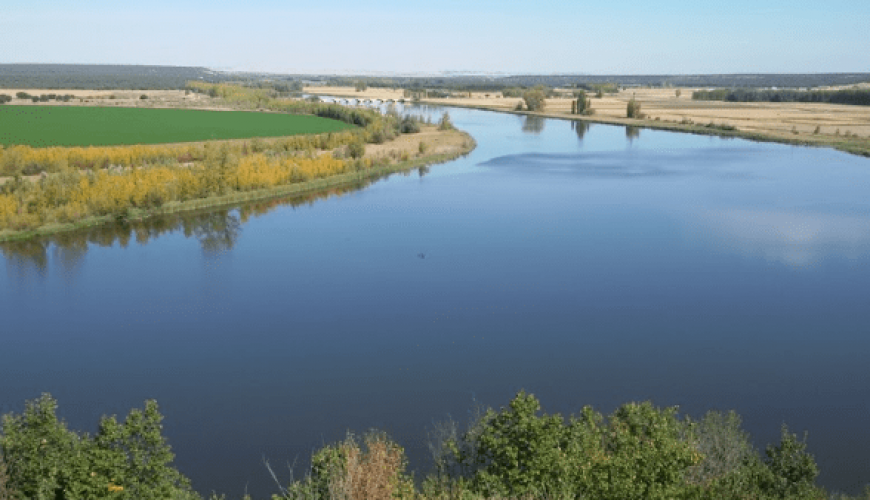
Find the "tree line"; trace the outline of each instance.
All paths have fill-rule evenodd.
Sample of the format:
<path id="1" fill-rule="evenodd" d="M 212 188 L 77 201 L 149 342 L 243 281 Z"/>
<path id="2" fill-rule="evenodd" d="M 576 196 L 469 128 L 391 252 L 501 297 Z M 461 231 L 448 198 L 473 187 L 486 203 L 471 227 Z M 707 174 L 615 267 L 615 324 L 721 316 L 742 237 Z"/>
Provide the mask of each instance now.
<path id="1" fill-rule="evenodd" d="M 239 74 L 229 74 L 212 71 L 202 67 L 190 67 L 123 65 L 49 64 L 0 64 L 0 88 L 81 89 L 108 90 L 123 89 L 136 90 L 182 89 L 189 80 L 200 80 L 214 82 L 222 82 L 240 78 Z"/>
<path id="2" fill-rule="evenodd" d="M 870 105 L 870 89 L 817 90 L 809 91 L 782 89 L 784 90 L 764 89 L 713 89 L 715 90 L 694 91 L 691 99 L 696 100 L 741 102 L 791 102 L 824 103 L 860 105 Z"/>

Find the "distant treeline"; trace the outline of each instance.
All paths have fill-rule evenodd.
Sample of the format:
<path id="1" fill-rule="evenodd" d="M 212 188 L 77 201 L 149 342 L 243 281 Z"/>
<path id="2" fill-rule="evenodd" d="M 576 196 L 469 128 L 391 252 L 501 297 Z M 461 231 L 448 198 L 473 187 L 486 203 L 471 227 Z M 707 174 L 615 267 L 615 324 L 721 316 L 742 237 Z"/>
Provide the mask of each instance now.
<path id="1" fill-rule="evenodd" d="M 774 90 L 770 89 L 713 89 L 715 90 L 693 92 L 692 99 L 698 100 L 742 102 L 810 102 L 861 105 L 870 105 L 870 89 L 851 89 L 831 91 Z"/>
<path id="2" fill-rule="evenodd" d="M 530 88 L 535 86 L 581 88 L 594 91 L 593 85 L 616 84 L 620 86 L 669 87 L 673 86 L 698 87 L 755 88 L 765 87 L 806 88 L 833 85 L 848 85 L 870 81 L 870 73 L 776 74 L 665 75 L 587 75 L 573 74 L 551 75 L 470 75 L 454 74 L 416 77 L 408 76 L 320 75 L 251 73 L 215 71 L 200 67 L 146 66 L 122 65 L 6 64 L 0 64 L 0 88 L 129 89 L 133 90 L 178 89 L 184 88 L 185 82 L 193 80 L 214 83 L 243 83 L 270 82 L 288 85 L 288 91 L 295 91 L 301 83 L 319 83 L 341 86 L 363 85 L 370 87 L 414 89 L 441 89 L 453 91 L 498 92 L 513 87 Z"/>
<path id="3" fill-rule="evenodd" d="M 182 89 L 188 81 L 195 80 L 211 82 L 222 82 L 241 79 L 239 74 L 220 73 L 197 67 L 106 65 L 27 64 L 0 64 L 0 88 L 80 89 L 109 90 L 125 89 L 136 90 Z"/>
<path id="4" fill-rule="evenodd" d="M 339 86 L 353 86 L 359 81 L 370 87 L 402 88 L 409 89 L 428 89 L 437 88 L 455 91 L 496 92 L 511 88 L 530 88 L 540 85 L 547 87 L 578 88 L 596 91 L 595 85 L 612 84 L 623 86 L 666 87 L 713 87 L 746 88 L 774 87 L 787 88 L 808 88 L 833 85 L 849 85 L 870 81 L 870 73 L 829 73 L 825 74 L 748 74 L 714 75 L 522 75 L 501 76 L 481 75 L 454 75 L 419 77 L 386 77 L 311 75 L 296 75 L 292 77 Z"/>

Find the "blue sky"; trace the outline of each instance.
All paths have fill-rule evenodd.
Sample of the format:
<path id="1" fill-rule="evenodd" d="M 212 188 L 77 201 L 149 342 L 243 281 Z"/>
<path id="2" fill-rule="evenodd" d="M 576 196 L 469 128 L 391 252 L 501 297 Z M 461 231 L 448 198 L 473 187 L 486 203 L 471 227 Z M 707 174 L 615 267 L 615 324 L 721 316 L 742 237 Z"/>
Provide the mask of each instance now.
<path id="1" fill-rule="evenodd" d="M 190 65 L 220 69 L 299 73 L 391 73 L 414 74 L 453 71 L 520 73 L 638 74 L 870 72 L 870 2 L 865 0 L 719 1 L 560 1 L 510 2 L 441 0 L 437 2 L 359 1 L 295 1 L 250 0 L 246 2 L 141 0 L 137 2 L 95 1 L 4 0 L 0 13 L 0 63 L 56 63 Z"/>

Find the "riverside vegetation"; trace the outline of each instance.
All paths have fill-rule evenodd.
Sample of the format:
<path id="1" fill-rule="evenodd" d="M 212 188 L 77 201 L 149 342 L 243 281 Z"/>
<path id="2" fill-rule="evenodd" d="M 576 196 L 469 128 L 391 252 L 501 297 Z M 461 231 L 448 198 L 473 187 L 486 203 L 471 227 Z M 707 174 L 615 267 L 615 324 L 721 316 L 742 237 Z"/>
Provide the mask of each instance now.
<path id="1" fill-rule="evenodd" d="M 859 86 L 855 89 L 810 91 L 749 89 L 715 91 L 709 96 L 691 90 L 699 83 L 689 84 L 683 89 L 638 87 L 619 89 L 617 85 L 605 86 L 579 84 L 583 77 L 550 77 L 550 81 L 562 81 L 559 89 L 529 83 L 525 88 L 513 86 L 503 89 L 500 96 L 494 91 L 462 92 L 440 98 L 430 87 L 420 102 L 426 103 L 546 117 L 698 134 L 745 138 L 750 140 L 800 145 L 830 147 L 857 155 L 870 156 L 870 130 L 867 107 L 861 105 L 870 93 L 866 87 Z M 365 97 L 387 99 L 400 97 L 402 90 L 370 89 Z M 817 85 L 834 85 L 838 79 L 830 75 L 820 76 L 824 81 L 813 78 L 800 81 Z M 344 90 L 337 88 L 307 87 L 306 91 L 315 94 L 341 94 Z M 578 100 L 581 87 L 595 93 L 586 110 Z M 643 105 L 643 112 L 630 118 L 627 103 L 635 96 L 635 105 Z M 729 99 L 723 104 L 710 103 L 706 99 Z M 731 76 L 717 84 L 724 86 Z M 774 86 L 774 79 L 762 79 Z M 767 85 L 756 81 L 753 85 Z M 636 106 L 632 112 L 641 110 Z"/>
<path id="2" fill-rule="evenodd" d="M 372 158 L 365 157 L 365 143 L 381 144 L 401 134 L 420 131 L 420 120 L 390 112 L 384 115 L 374 111 L 312 102 L 275 99 L 266 91 L 231 85 L 190 82 L 189 90 L 210 95 L 240 109 L 260 109 L 293 114 L 308 114 L 341 121 L 353 125 L 353 129 L 323 134 L 213 143 L 143 146 L 34 148 L 27 146 L 0 147 L 0 176 L 7 176 L 0 186 L 0 240 L 19 238 L 117 219 L 127 219 L 203 206 L 203 200 L 218 200 L 225 203 L 325 187 L 334 183 L 357 182 L 364 177 L 381 175 L 386 171 L 420 166 L 422 161 L 445 161 L 444 155 L 412 160 L 409 156 Z M 473 147 L 473 141 L 466 140 L 465 151 Z M 39 174 L 38 179 L 24 177 Z"/>
<path id="3" fill-rule="evenodd" d="M 540 404 L 534 395 L 520 391 L 505 409 L 478 409 L 463 432 L 452 419 L 435 426 L 429 437 L 435 466 L 418 487 L 406 471 L 407 463 L 402 448 L 381 431 L 369 431 L 360 439 L 350 433 L 345 440 L 325 446 L 313 454 L 308 475 L 284 485 L 266 462 L 279 490 L 271 500 L 340 499 L 573 499 L 850 499 L 845 495 L 828 493 L 814 483 L 819 471 L 812 456 L 806 450 L 806 442 L 782 427 L 780 444 L 767 446 L 763 457 L 753 448 L 737 414 L 710 412 L 699 420 L 679 416 L 676 408 L 658 408 L 648 402 L 623 404 L 607 418 L 589 406 L 566 421 L 561 415 L 540 414 Z M 123 422 L 104 415 L 94 436 L 70 430 L 56 415 L 57 402 L 48 394 L 27 403 L 23 414 L 5 414 L 0 439 L 0 500 L 24 499 L 55 500 L 90 498 L 123 499 L 200 499 L 186 478 L 171 464 L 175 456 L 162 432 L 161 418 L 156 401 L 146 401 L 144 409 L 133 409 Z M 859 498 L 870 498 L 870 488 Z M 226 498 L 212 493 L 211 500 Z"/>

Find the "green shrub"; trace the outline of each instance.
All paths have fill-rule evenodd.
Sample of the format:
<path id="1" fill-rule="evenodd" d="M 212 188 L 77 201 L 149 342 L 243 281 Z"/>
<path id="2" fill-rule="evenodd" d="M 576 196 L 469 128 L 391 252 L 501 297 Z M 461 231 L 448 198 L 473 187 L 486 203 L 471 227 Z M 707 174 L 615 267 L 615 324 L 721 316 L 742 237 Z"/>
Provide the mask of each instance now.
<path id="1" fill-rule="evenodd" d="M 404 134 L 411 133 L 416 133 L 420 132 L 420 128 L 419 124 L 417 120 L 410 116 L 404 116 L 399 123 L 399 131 Z"/>
<path id="2" fill-rule="evenodd" d="M 56 415 L 57 402 L 49 395 L 44 393 L 41 398 L 28 402 L 22 415 L 3 415 L 3 433 L 0 437 L 0 451 L 5 458 L 9 477 L 7 486 L 21 493 L 24 497 L 43 500 L 95 498 L 153 499 L 178 498 L 196 498 L 189 485 L 189 481 L 170 465 L 174 457 L 162 434 L 161 417 L 155 401 L 147 401 L 144 410 L 133 409 L 123 423 L 116 422 L 115 417 L 102 417 L 98 432 L 93 437 L 70 430 Z"/>
<path id="3" fill-rule="evenodd" d="M 741 427 L 741 418 L 733 411 L 726 414 L 719 412 L 709 412 L 698 422 L 693 425 L 696 438 L 696 444 L 697 450 L 703 458 L 700 463 L 688 469 L 685 477 L 690 484 L 704 485 L 723 478 L 738 471 L 750 460 L 759 456 L 749 440 L 749 436 Z"/>
<path id="4" fill-rule="evenodd" d="M 529 111 L 540 112 L 544 111 L 546 106 L 546 94 L 542 86 L 538 86 L 523 93 L 523 100 L 525 103 L 526 107 Z"/>
<path id="5" fill-rule="evenodd" d="M 589 486 L 586 494 L 593 498 L 630 499 L 668 499 L 677 497 L 684 489 L 683 473 L 701 460 L 695 449 L 694 436 L 686 431 L 686 426 L 678 420 L 676 408 L 657 409 L 650 402 L 626 404 L 617 409 L 608 419 L 606 426 L 602 428 L 604 437 L 605 460 L 592 470 L 599 473 Z"/>
<path id="6" fill-rule="evenodd" d="M 450 130 L 454 129 L 454 125 L 452 124 L 451 119 L 448 112 L 445 111 L 441 118 L 439 122 L 439 130 Z"/>
<path id="7" fill-rule="evenodd" d="M 577 92 L 578 96 L 572 107 L 574 114 L 589 115 L 595 114 L 591 108 L 591 104 L 590 100 L 586 96 L 585 91 L 581 91 Z"/>
<path id="8" fill-rule="evenodd" d="M 811 498 L 818 498 L 819 492 L 814 483 L 819 471 L 813 456 L 806 451 L 806 434 L 803 441 L 798 440 L 796 435 L 789 433 L 787 426 L 783 424 L 781 431 L 781 443 L 776 446 L 769 445 L 766 449 L 766 455 L 765 462 L 771 474 L 771 482 L 767 486 L 766 490 L 776 498 L 790 499 Z"/>
<path id="9" fill-rule="evenodd" d="M 140 100 L 144 100 L 148 99 L 148 96 L 145 94 L 141 94 L 139 98 Z"/>
<path id="10" fill-rule="evenodd" d="M 9 480 L 5 463 L 5 461 L 2 454 L 0 454 L 0 500 L 12 500 L 18 496 L 17 493 L 8 486 Z"/>
<path id="11" fill-rule="evenodd" d="M 608 499 L 672 498 L 684 489 L 683 472 L 700 460 L 692 438 L 686 435 L 686 426 L 676 418 L 676 408 L 660 410 L 647 403 L 622 405 L 607 421 L 590 407 L 585 407 L 579 417 L 573 417 L 566 423 L 559 414 L 536 416 L 541 407 L 534 396 L 521 391 L 510 403 L 509 408 L 498 412 L 490 410 L 470 425 L 469 430 L 460 437 L 456 435 L 455 426 L 442 433 L 441 442 L 431 446 L 437 467 L 437 475 L 426 484 L 428 488 L 435 490 L 449 478 L 457 485 L 475 494 L 490 496 L 536 496 Z"/>
<path id="12" fill-rule="evenodd" d="M 627 118 L 640 119 L 644 116 L 641 112 L 641 105 L 633 98 L 628 101 L 627 107 Z"/>
<path id="13" fill-rule="evenodd" d="M 357 159 L 362 158 L 365 154 L 365 144 L 361 142 L 355 142 L 348 145 L 348 153 L 351 158 Z"/>

